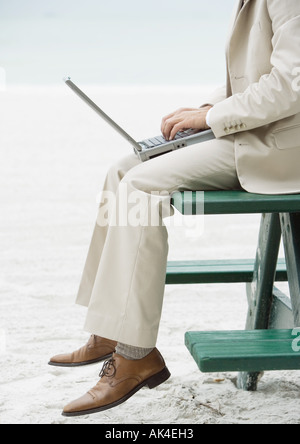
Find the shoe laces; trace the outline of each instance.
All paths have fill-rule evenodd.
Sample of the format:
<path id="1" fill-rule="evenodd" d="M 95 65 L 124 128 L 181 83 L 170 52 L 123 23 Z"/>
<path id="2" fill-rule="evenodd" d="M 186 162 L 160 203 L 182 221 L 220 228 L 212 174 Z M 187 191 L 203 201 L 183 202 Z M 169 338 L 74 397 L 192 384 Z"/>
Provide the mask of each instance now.
<path id="1" fill-rule="evenodd" d="M 113 378 L 115 375 L 117 370 L 114 364 L 115 360 L 115 359 L 112 358 L 106 361 L 105 362 L 99 375 L 100 378 L 104 377 Z M 112 371 L 110 370 L 113 369 Z"/>

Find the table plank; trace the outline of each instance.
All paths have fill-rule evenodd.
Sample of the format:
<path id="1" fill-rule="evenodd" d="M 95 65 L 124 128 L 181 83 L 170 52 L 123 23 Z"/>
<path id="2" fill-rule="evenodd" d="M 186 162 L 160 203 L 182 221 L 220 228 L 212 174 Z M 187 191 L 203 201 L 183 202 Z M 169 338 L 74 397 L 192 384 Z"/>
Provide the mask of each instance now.
<path id="1" fill-rule="evenodd" d="M 225 214 L 248 214 L 271 213 L 300 212 L 300 195 L 261 195 L 249 193 L 242 191 L 209 191 L 207 192 L 179 192 L 173 193 L 171 200 L 172 205 L 182 214 L 191 215 L 202 214 L 203 208 L 203 198 L 204 200 L 204 213 L 208 215 Z"/>

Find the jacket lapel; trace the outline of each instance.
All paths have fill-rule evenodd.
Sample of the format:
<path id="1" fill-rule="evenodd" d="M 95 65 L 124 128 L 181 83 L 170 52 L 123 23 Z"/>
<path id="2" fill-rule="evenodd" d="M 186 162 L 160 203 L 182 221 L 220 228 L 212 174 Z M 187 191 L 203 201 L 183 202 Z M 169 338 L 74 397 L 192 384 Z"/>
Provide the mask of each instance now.
<path id="1" fill-rule="evenodd" d="M 245 0 L 239 0 L 238 2 L 238 6 L 237 8 L 235 21 L 236 21 L 242 9 L 244 4 L 245 4 Z"/>
<path id="2" fill-rule="evenodd" d="M 231 45 L 231 41 L 235 33 L 235 31 L 241 20 L 246 12 L 247 8 L 247 6 L 252 0 L 238 0 L 238 2 L 236 14 L 234 18 L 233 24 L 227 43 L 227 55 Z"/>

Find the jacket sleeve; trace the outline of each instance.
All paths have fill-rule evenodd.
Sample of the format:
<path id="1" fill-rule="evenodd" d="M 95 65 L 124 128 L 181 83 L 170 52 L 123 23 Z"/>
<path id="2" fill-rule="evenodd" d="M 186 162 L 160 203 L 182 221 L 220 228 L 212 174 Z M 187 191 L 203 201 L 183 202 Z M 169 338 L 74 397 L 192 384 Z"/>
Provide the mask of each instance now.
<path id="1" fill-rule="evenodd" d="M 300 112 L 300 88 L 295 75 L 299 76 L 300 58 L 300 0 L 267 0 L 268 11 L 272 22 L 274 36 L 272 41 L 273 49 L 271 60 L 272 70 L 269 74 L 262 76 L 258 82 L 252 84 L 242 93 L 236 94 L 215 105 L 210 114 L 210 125 L 217 138 L 232 134 L 257 128 L 294 115 Z"/>

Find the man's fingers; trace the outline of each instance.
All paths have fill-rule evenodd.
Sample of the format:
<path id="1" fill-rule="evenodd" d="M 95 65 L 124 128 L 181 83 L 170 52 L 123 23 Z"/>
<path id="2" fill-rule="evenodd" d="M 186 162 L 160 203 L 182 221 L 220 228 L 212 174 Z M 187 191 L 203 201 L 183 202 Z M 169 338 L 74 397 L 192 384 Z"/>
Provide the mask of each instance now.
<path id="1" fill-rule="evenodd" d="M 173 118 L 178 117 L 184 113 L 188 111 L 190 111 L 195 110 L 192 108 L 181 108 L 166 116 L 162 119 L 161 130 L 164 136 L 164 134 L 167 121 Z"/>
<path id="2" fill-rule="evenodd" d="M 206 117 L 208 110 L 207 108 L 205 109 L 182 109 L 168 116 L 163 120 L 162 127 L 162 133 L 166 140 L 172 140 L 176 137 L 177 132 L 192 128 L 196 130 L 200 130 L 209 129 L 206 121 Z"/>
<path id="3" fill-rule="evenodd" d="M 172 117 L 166 120 L 165 125 L 163 129 L 163 134 L 166 140 L 170 140 L 171 135 L 174 131 L 174 128 L 178 126 L 176 125 L 180 125 L 180 121 L 181 123 L 183 119 L 178 116 L 174 117 Z M 174 136 L 175 138 L 175 135 Z"/>
<path id="4" fill-rule="evenodd" d="M 170 134 L 169 139 L 169 140 L 173 140 L 178 132 L 187 129 L 186 125 L 184 124 L 184 120 L 183 122 L 180 122 L 175 125 L 174 126 Z"/>
<path id="5" fill-rule="evenodd" d="M 167 122 L 174 117 L 175 113 L 171 113 L 173 114 L 170 114 L 162 119 L 161 130 L 163 134 L 164 135 Z"/>
<path id="6" fill-rule="evenodd" d="M 168 121 L 173 118 L 177 116 L 178 116 L 178 114 L 182 112 L 182 109 L 180 109 L 166 116 L 162 119 L 162 123 L 161 128 L 163 134 L 164 132 L 164 131 L 167 121 Z"/>
<path id="7" fill-rule="evenodd" d="M 186 129 L 191 128 L 188 115 L 187 111 L 183 111 L 183 112 L 177 115 L 166 120 L 163 130 L 163 134 L 166 140 L 173 140 L 178 132 Z"/>

